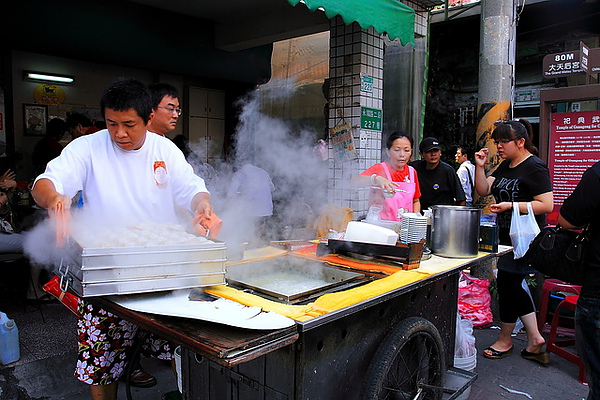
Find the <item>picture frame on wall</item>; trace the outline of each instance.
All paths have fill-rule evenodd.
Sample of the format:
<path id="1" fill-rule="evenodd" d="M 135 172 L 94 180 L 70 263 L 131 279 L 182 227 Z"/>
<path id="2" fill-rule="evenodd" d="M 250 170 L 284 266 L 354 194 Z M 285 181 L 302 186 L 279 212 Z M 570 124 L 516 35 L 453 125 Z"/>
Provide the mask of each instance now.
<path id="1" fill-rule="evenodd" d="M 23 117 L 24 115 L 24 132 L 26 136 L 44 136 L 46 132 L 46 128 L 48 117 L 48 109 L 46 105 L 38 104 L 24 104 Z"/>

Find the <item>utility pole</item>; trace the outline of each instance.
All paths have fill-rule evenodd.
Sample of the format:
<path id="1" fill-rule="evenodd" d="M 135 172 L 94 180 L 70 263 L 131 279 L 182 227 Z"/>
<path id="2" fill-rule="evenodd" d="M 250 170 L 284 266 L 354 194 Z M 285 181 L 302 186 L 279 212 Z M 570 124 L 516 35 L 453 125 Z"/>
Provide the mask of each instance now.
<path id="1" fill-rule="evenodd" d="M 494 145 L 490 147 L 490 136 L 496 121 L 512 118 L 512 106 L 514 97 L 515 75 L 516 41 L 516 4 L 519 0 L 481 0 L 480 48 L 478 94 L 478 123 L 476 135 L 477 147 L 489 147 L 492 160 L 486 170 L 492 170 L 498 163 L 497 157 L 492 157 L 496 150 Z"/>

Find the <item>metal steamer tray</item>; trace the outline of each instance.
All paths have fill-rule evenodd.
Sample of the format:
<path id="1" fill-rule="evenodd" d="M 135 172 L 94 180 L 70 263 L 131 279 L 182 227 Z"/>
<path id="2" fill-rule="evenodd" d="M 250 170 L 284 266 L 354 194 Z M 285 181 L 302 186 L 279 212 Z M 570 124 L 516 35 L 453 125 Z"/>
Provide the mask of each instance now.
<path id="1" fill-rule="evenodd" d="M 291 255 L 287 255 L 271 259 L 227 266 L 227 280 L 230 285 L 246 289 L 271 299 L 285 303 L 292 304 L 308 301 L 320 295 L 333 290 L 343 290 L 364 283 L 369 279 L 365 274 L 339 269 L 321 262 L 308 260 Z"/>
<path id="2" fill-rule="evenodd" d="M 85 248 L 72 241 L 67 249 L 60 266 L 61 286 L 64 291 L 70 289 L 81 297 L 86 297 L 106 295 L 140 293 L 224 284 L 225 278 L 226 247 L 224 243 L 207 238 L 209 242 L 196 244 L 117 247 Z"/>

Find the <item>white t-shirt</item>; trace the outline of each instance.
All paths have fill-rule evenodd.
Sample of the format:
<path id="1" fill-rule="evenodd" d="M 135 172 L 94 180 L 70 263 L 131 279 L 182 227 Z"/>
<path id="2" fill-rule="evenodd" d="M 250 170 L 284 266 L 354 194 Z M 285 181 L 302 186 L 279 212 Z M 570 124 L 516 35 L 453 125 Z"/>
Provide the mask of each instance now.
<path id="1" fill-rule="evenodd" d="M 469 160 L 465 160 L 459 167 L 457 171 L 458 176 L 466 196 L 466 202 L 470 204 L 473 202 L 473 195 L 472 191 L 475 180 L 474 181 L 475 171 L 475 167 Z"/>
<path id="2" fill-rule="evenodd" d="M 84 202 L 84 209 L 107 224 L 127 224 L 151 221 L 159 223 L 177 223 L 176 209 L 180 208 L 191 211 L 191 203 L 194 196 L 202 191 L 208 193 L 203 180 L 194 173 L 192 168 L 186 161 L 181 151 L 169 139 L 147 131 L 145 141 L 141 149 L 128 151 L 122 150 L 111 139 L 107 129 L 75 139 L 65 147 L 60 156 L 49 162 L 45 172 L 35 180 L 46 178 L 52 182 L 59 193 L 72 197 L 79 191 L 83 190 Z"/>
<path id="3" fill-rule="evenodd" d="M 244 164 L 233 176 L 228 193 L 228 197 L 237 201 L 240 205 L 240 209 L 244 209 L 247 215 L 255 217 L 261 217 L 273 215 L 272 191 L 274 190 L 274 186 L 268 173 L 263 169 L 250 164 Z"/>

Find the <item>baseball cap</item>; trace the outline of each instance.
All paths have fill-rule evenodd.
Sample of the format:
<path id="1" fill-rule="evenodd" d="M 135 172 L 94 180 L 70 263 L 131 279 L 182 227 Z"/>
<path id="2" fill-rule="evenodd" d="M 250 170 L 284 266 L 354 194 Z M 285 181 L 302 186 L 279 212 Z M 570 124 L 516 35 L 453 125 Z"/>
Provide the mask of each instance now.
<path id="1" fill-rule="evenodd" d="M 435 149 L 441 150 L 441 147 L 439 142 L 437 138 L 433 137 L 427 137 L 422 140 L 419 146 L 419 151 L 422 153 L 426 153 L 431 151 Z"/>

